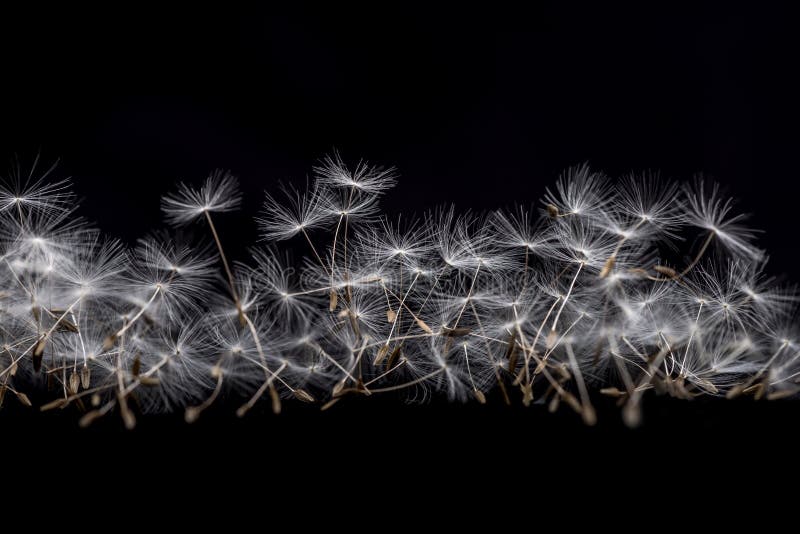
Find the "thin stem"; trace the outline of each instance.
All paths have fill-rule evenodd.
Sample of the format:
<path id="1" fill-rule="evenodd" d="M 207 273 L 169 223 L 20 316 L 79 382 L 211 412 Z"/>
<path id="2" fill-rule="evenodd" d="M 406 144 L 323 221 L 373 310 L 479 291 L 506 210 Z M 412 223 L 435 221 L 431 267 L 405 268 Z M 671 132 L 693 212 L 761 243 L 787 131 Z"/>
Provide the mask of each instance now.
<path id="1" fill-rule="evenodd" d="M 240 314 L 243 313 L 239 296 L 235 284 L 235 280 L 222 246 L 221 241 L 218 234 L 209 212 L 204 210 L 204 214 L 212 233 L 214 239 L 227 276 L 229 285 L 234 302 Z"/>
<path id="2" fill-rule="evenodd" d="M 444 367 L 439 369 L 428 374 L 408 382 L 401 384 L 393 386 L 377 389 L 371 389 L 369 393 L 379 393 L 395 391 L 404 389 L 411 386 L 418 384 L 427 380 L 445 371 Z"/>
<path id="3" fill-rule="evenodd" d="M 580 261 L 578 269 L 572 280 L 567 293 L 564 298 L 558 311 L 551 326 L 551 331 L 555 331 L 561 314 L 570 296 L 575 284 L 578 277 L 585 263 L 586 262 Z"/>

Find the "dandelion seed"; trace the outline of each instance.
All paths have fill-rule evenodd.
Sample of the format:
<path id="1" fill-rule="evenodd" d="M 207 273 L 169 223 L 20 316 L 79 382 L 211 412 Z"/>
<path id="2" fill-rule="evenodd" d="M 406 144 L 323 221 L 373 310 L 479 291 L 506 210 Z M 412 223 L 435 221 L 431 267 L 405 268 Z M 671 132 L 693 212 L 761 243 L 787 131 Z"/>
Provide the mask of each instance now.
<path id="1" fill-rule="evenodd" d="M 520 390 L 513 400 L 527 406 L 540 399 L 553 412 L 565 403 L 590 426 L 598 419 L 591 400 L 596 393 L 617 399 L 625 424 L 636 427 L 642 420 L 642 397 L 652 391 L 687 400 L 700 395 L 776 399 L 800 395 L 800 344 L 794 319 L 797 293 L 763 276 L 764 255 L 753 243 L 755 235 L 714 186 L 698 183 L 685 189 L 645 174 L 614 182 L 584 166 L 569 170 L 544 197 L 542 213 L 524 208 L 458 216 L 453 208 L 443 208 L 415 219 L 379 217 L 378 198 L 395 184 L 395 172 L 361 163 L 349 170 L 337 155 L 322 161 L 307 192 L 286 188 L 286 201 L 268 195 L 260 222 L 262 236 L 274 243 L 253 249 L 243 261 L 229 262 L 211 215 L 237 209 L 241 199 L 232 176 L 215 172 L 198 189 L 183 185 L 161 201 L 167 219 L 178 226 L 203 218 L 217 252 L 172 233 L 151 234 L 130 251 L 117 241 L 103 240 L 95 229 L 76 217 L 68 183 L 25 178 L 0 188 L 0 400 L 10 394 L 29 406 L 28 392 L 41 372 L 60 397 L 40 406 L 46 411 L 89 402 L 81 426 L 114 412 L 132 429 L 139 413 L 180 410 L 191 423 L 219 399 L 243 396 L 249 400 L 235 411 L 241 417 L 260 401 L 279 414 L 285 399 L 320 404 L 324 411 L 346 396 L 400 392 L 414 400 L 440 393 L 452 400 L 484 402 L 496 389 L 511 404 L 507 380 Z M 302 234 L 307 257 L 297 261 L 279 251 L 277 241 Z M 690 259 L 675 269 L 657 255 L 667 247 Z M 689 239 L 702 231 L 698 247 Z"/>
<path id="2" fill-rule="evenodd" d="M 177 225 L 184 225 L 203 217 L 210 213 L 220 213 L 233 211 L 239 208 L 241 201 L 241 197 L 236 179 L 229 173 L 217 170 L 208 177 L 200 188 L 196 189 L 186 184 L 179 184 L 177 192 L 165 196 L 162 200 L 162 210 L 170 223 Z"/>

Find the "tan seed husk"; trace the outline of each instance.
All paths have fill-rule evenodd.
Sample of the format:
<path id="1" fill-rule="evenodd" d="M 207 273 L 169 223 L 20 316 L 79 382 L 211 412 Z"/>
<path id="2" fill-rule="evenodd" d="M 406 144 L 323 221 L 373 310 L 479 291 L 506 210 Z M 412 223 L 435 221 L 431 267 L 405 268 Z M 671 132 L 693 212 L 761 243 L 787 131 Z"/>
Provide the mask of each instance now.
<path id="1" fill-rule="evenodd" d="M 38 372 L 41 368 L 41 366 L 44 350 L 46 346 L 47 337 L 42 337 L 38 342 L 35 347 L 32 355 L 33 361 L 33 366 L 35 371 Z"/>
<path id="2" fill-rule="evenodd" d="M 389 345 L 382 345 L 378 351 L 375 359 L 374 362 L 375 365 L 378 365 L 384 360 L 388 353 L 389 349 Z"/>
<path id="3" fill-rule="evenodd" d="M 295 389 L 293 393 L 295 397 L 299 400 L 304 402 L 311 403 L 315 402 L 314 398 L 311 394 L 306 391 L 302 389 Z"/>
<path id="4" fill-rule="evenodd" d="M 71 394 L 76 394 L 80 386 L 80 378 L 77 372 L 74 371 L 70 373 L 69 380 L 69 389 Z"/>
<path id="5" fill-rule="evenodd" d="M 276 388 L 274 386 L 269 388 L 270 395 L 272 403 L 272 410 L 275 415 L 281 414 L 281 401 Z"/>
<path id="6" fill-rule="evenodd" d="M 332 289 L 330 292 L 329 297 L 329 311 L 332 312 L 337 308 L 338 302 L 338 295 L 336 291 Z"/>
<path id="7" fill-rule="evenodd" d="M 417 325 L 424 331 L 428 334 L 433 334 L 433 332 L 431 328 L 421 319 L 417 318 L 416 321 Z"/>
<path id="8" fill-rule="evenodd" d="M 599 277 L 604 278 L 608 276 L 613 269 L 614 265 L 615 265 L 616 259 L 613 255 L 606 260 L 603 267 L 600 272 Z"/>
<path id="9" fill-rule="evenodd" d="M 33 405 L 32 404 L 29 398 L 25 393 L 19 392 L 15 392 L 16 396 L 20 402 L 22 404 L 27 407 L 31 407 Z"/>
<path id="10" fill-rule="evenodd" d="M 90 385 L 91 381 L 91 371 L 89 365 L 84 365 L 82 369 L 81 368 L 80 379 L 81 385 L 84 389 L 88 389 Z"/>
<path id="11" fill-rule="evenodd" d="M 657 265 L 652 268 L 656 271 L 661 274 L 670 278 L 679 278 L 679 273 L 672 268 L 665 266 Z"/>
<path id="12" fill-rule="evenodd" d="M 471 332 L 470 328 L 458 327 L 454 328 L 442 327 L 442 334 L 448 337 L 461 337 L 470 334 Z"/>
<path id="13" fill-rule="evenodd" d="M 397 361 L 401 353 L 402 349 L 402 345 L 397 345 L 390 355 L 387 361 L 385 366 L 387 370 L 392 369 Z"/>

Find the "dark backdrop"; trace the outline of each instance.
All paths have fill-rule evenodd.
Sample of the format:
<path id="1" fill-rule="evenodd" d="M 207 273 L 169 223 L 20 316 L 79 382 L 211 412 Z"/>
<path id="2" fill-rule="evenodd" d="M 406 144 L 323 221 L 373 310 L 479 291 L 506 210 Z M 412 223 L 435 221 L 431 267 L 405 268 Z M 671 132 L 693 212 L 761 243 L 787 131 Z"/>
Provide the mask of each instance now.
<path id="1" fill-rule="evenodd" d="M 726 185 L 764 234 L 762 244 L 771 252 L 773 272 L 796 278 L 797 84 L 794 79 L 798 38 L 788 13 L 734 9 L 620 9 L 541 6 L 525 11 L 454 9 L 442 11 L 399 3 L 390 8 L 346 8 L 221 10 L 194 7 L 181 11 L 76 9 L 4 14 L 0 23 L 1 64 L 0 161 L 61 158 L 59 174 L 71 176 L 83 199 L 83 213 L 113 235 L 131 241 L 161 223 L 158 198 L 177 180 L 199 180 L 216 167 L 233 170 L 245 191 L 245 213 L 228 218 L 227 228 L 237 227 L 239 249 L 257 236 L 250 216 L 259 209 L 262 190 L 274 188 L 279 179 L 302 183 L 316 160 L 336 147 L 348 161 L 361 158 L 400 169 L 400 185 L 384 202 L 389 211 L 418 211 L 445 202 L 480 210 L 518 202 L 534 202 L 563 168 L 586 161 L 614 175 L 650 168 L 683 180 L 701 171 Z M 440 451 L 469 451 L 482 472 L 510 472 L 528 456 L 544 455 L 537 465 L 571 465 L 591 479 L 660 452 L 679 464 L 690 445 L 704 451 L 736 447 L 752 452 L 758 466 L 798 420 L 796 405 L 649 402 L 644 429 L 624 431 L 613 408 L 601 410 L 601 427 L 587 430 L 570 413 L 549 417 L 538 409 L 435 405 L 409 408 L 385 401 L 338 406 L 330 416 L 289 404 L 280 419 L 260 411 L 245 421 L 236 421 L 229 406 L 190 428 L 173 419 L 145 419 L 134 434 L 123 432 L 115 419 L 78 434 L 72 418 L 0 412 L 0 423 L 39 446 L 95 443 L 181 463 L 182 454 L 158 448 L 165 441 L 213 456 L 217 450 L 240 469 L 254 454 L 273 459 L 292 453 L 333 476 L 356 476 L 343 464 L 362 454 L 381 465 L 407 460 L 421 472 L 440 472 Z M 453 463 L 449 469 L 469 479 L 473 474 Z"/>

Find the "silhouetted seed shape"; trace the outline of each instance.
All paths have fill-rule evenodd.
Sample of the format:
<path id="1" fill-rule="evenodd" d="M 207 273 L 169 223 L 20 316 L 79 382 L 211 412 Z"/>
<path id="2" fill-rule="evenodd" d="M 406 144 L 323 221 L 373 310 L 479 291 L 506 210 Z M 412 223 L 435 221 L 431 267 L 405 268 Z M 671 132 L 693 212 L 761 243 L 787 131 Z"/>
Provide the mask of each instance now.
<path id="1" fill-rule="evenodd" d="M 81 370 L 80 377 L 81 386 L 85 389 L 89 388 L 91 380 L 91 371 L 89 365 L 84 365 Z"/>
<path id="2" fill-rule="evenodd" d="M 763 396 L 766 389 L 763 383 L 758 383 L 754 391 L 754 399 L 756 400 L 760 400 Z"/>
<path id="3" fill-rule="evenodd" d="M 81 428 L 85 428 L 92 424 L 95 420 L 102 416 L 102 412 L 99 410 L 93 410 L 88 412 L 81 417 L 79 421 L 79 425 Z"/>
<path id="4" fill-rule="evenodd" d="M 46 337 L 42 337 L 37 343 L 34 349 L 32 356 L 34 371 L 36 372 L 40 371 L 41 367 L 42 359 L 47 339 Z"/>
<path id="5" fill-rule="evenodd" d="M 547 204 L 546 206 L 546 210 L 549 217 L 554 218 L 558 217 L 559 215 L 559 211 L 558 207 L 552 204 Z"/>
<path id="6" fill-rule="evenodd" d="M 679 274 L 672 268 L 665 266 L 657 265 L 652 268 L 659 273 L 670 278 L 678 278 Z"/>
<path id="7" fill-rule="evenodd" d="M 396 319 L 397 315 L 397 314 L 394 310 L 390 308 L 391 309 L 387 309 L 387 322 L 392 323 L 394 323 Z"/>
<path id="8" fill-rule="evenodd" d="M 141 359 L 140 355 L 137 354 L 137 355 L 134 359 L 131 370 L 131 374 L 135 377 L 136 377 L 140 374 L 141 368 Z"/>
<path id="9" fill-rule="evenodd" d="M 71 394 L 75 394 L 78 392 L 80 385 L 80 375 L 74 371 L 70 373 L 69 380 L 69 389 Z"/>
<path id="10" fill-rule="evenodd" d="M 744 390 L 745 386 L 740 384 L 738 384 L 734 386 L 726 393 L 726 398 L 729 399 L 733 399 L 739 396 Z"/>
<path id="11" fill-rule="evenodd" d="M 611 256 L 605 261 L 604 265 L 599 274 L 600 278 L 604 278 L 608 276 L 612 270 L 615 264 L 616 260 L 615 256 Z"/>
<path id="12" fill-rule="evenodd" d="M 389 346 L 387 345 L 382 345 L 379 349 L 376 355 L 374 362 L 375 365 L 379 365 L 385 358 L 387 355 L 389 350 Z"/>
<path id="13" fill-rule="evenodd" d="M 502 397 L 504 402 L 507 406 L 511 406 L 511 400 L 506 387 L 502 379 L 499 379 L 497 383 L 501 392 Z"/>
<path id="14" fill-rule="evenodd" d="M 185 409 L 184 418 L 187 423 L 194 423 L 198 419 L 201 412 L 198 408 L 194 407 L 189 407 Z"/>
<path id="15" fill-rule="evenodd" d="M 156 377 L 141 375 L 137 377 L 137 378 L 140 383 L 144 386 L 156 386 L 160 385 L 160 379 Z"/>
<path id="16" fill-rule="evenodd" d="M 366 395 L 371 395 L 371 393 L 366 386 L 362 378 L 360 376 L 357 380 L 356 384 L 356 388 L 355 388 L 357 392 L 362 393 Z"/>
<path id="17" fill-rule="evenodd" d="M 120 402 L 120 411 L 123 421 L 124 425 L 128 430 L 132 430 L 136 425 L 136 421 L 135 417 L 133 413 L 128 406 L 126 402 Z"/>
<path id="18" fill-rule="evenodd" d="M 269 390 L 271 399 L 272 409 L 273 413 L 277 415 L 281 413 L 281 401 L 277 391 L 275 387 L 270 387 Z"/>
<path id="19" fill-rule="evenodd" d="M 314 397 L 306 391 L 302 389 L 295 389 L 293 393 L 296 398 L 304 402 L 311 403 L 315 402 Z"/>
<path id="20" fill-rule="evenodd" d="M 787 390 L 782 390 L 769 393 L 766 398 L 769 400 L 777 400 L 785 398 L 791 397 L 798 394 L 798 390 L 786 389 Z"/>
<path id="21" fill-rule="evenodd" d="M 348 312 L 348 316 L 350 320 L 351 326 L 351 327 L 356 336 L 360 336 L 360 330 L 358 320 L 355 314 L 349 311 Z"/>
<path id="22" fill-rule="evenodd" d="M 421 319 L 417 318 L 416 321 L 417 325 L 424 331 L 428 334 L 433 334 L 433 332 L 431 328 Z"/>
<path id="23" fill-rule="evenodd" d="M 57 325 L 58 331 L 74 333 L 78 333 L 78 329 L 76 325 L 65 318 L 61 318 Z"/>
<path id="24" fill-rule="evenodd" d="M 582 418 L 584 423 L 589 426 L 594 426 L 597 422 L 597 418 L 595 409 L 591 405 L 587 405 L 583 407 L 581 412 Z"/>
<path id="25" fill-rule="evenodd" d="M 47 411 L 58 408 L 62 408 L 69 404 L 69 400 L 64 398 L 58 398 L 41 406 L 39 411 Z"/>
<path id="26" fill-rule="evenodd" d="M 747 394 L 756 393 L 758 389 L 761 385 L 757 383 L 756 384 L 752 384 L 744 388 L 743 393 Z"/>
<path id="27" fill-rule="evenodd" d="M 518 360 L 518 356 L 516 340 L 516 332 L 511 334 L 508 346 L 506 353 L 506 358 L 508 362 L 508 372 L 513 374 L 516 369 Z"/>
<path id="28" fill-rule="evenodd" d="M 442 327 L 442 334 L 448 337 L 461 337 L 470 334 L 471 330 L 468 328 L 458 327 L 454 328 Z"/>
<path id="29" fill-rule="evenodd" d="M 639 404 L 633 402 L 629 402 L 624 405 L 622 412 L 623 422 L 630 428 L 634 428 L 638 427 L 641 423 L 641 410 Z"/>
<path id="30" fill-rule="evenodd" d="M 398 359 L 401 354 L 402 349 L 402 345 L 397 345 L 393 350 L 387 361 L 385 366 L 387 370 L 392 369 L 395 365 Z"/>
<path id="31" fill-rule="evenodd" d="M 548 410 L 550 413 L 554 413 L 557 411 L 560 404 L 560 396 L 558 393 L 554 393 L 554 394 L 550 401 L 548 405 Z"/>
<path id="32" fill-rule="evenodd" d="M 332 312 L 337 308 L 338 302 L 338 295 L 336 291 L 332 289 L 330 292 L 329 297 L 329 311 Z"/>
<path id="33" fill-rule="evenodd" d="M 698 378 L 695 383 L 698 386 L 707 392 L 715 395 L 719 393 L 718 388 L 714 384 L 703 378 Z"/>
<path id="34" fill-rule="evenodd" d="M 32 405 L 31 401 L 30 400 L 26 394 L 21 392 L 15 392 L 16 396 L 20 403 L 27 407 L 31 407 Z"/>
<path id="35" fill-rule="evenodd" d="M 322 411 L 326 411 L 327 410 L 337 403 L 341 398 L 342 397 L 337 397 L 333 398 L 322 406 L 320 410 Z"/>
<path id="36" fill-rule="evenodd" d="M 473 389 L 473 394 L 477 401 L 481 404 L 486 404 L 486 399 L 485 394 L 481 391 L 477 389 Z"/>
<path id="37" fill-rule="evenodd" d="M 529 407 L 533 399 L 532 385 L 521 385 L 521 389 L 523 393 L 523 397 L 522 401 L 524 406 Z"/>

